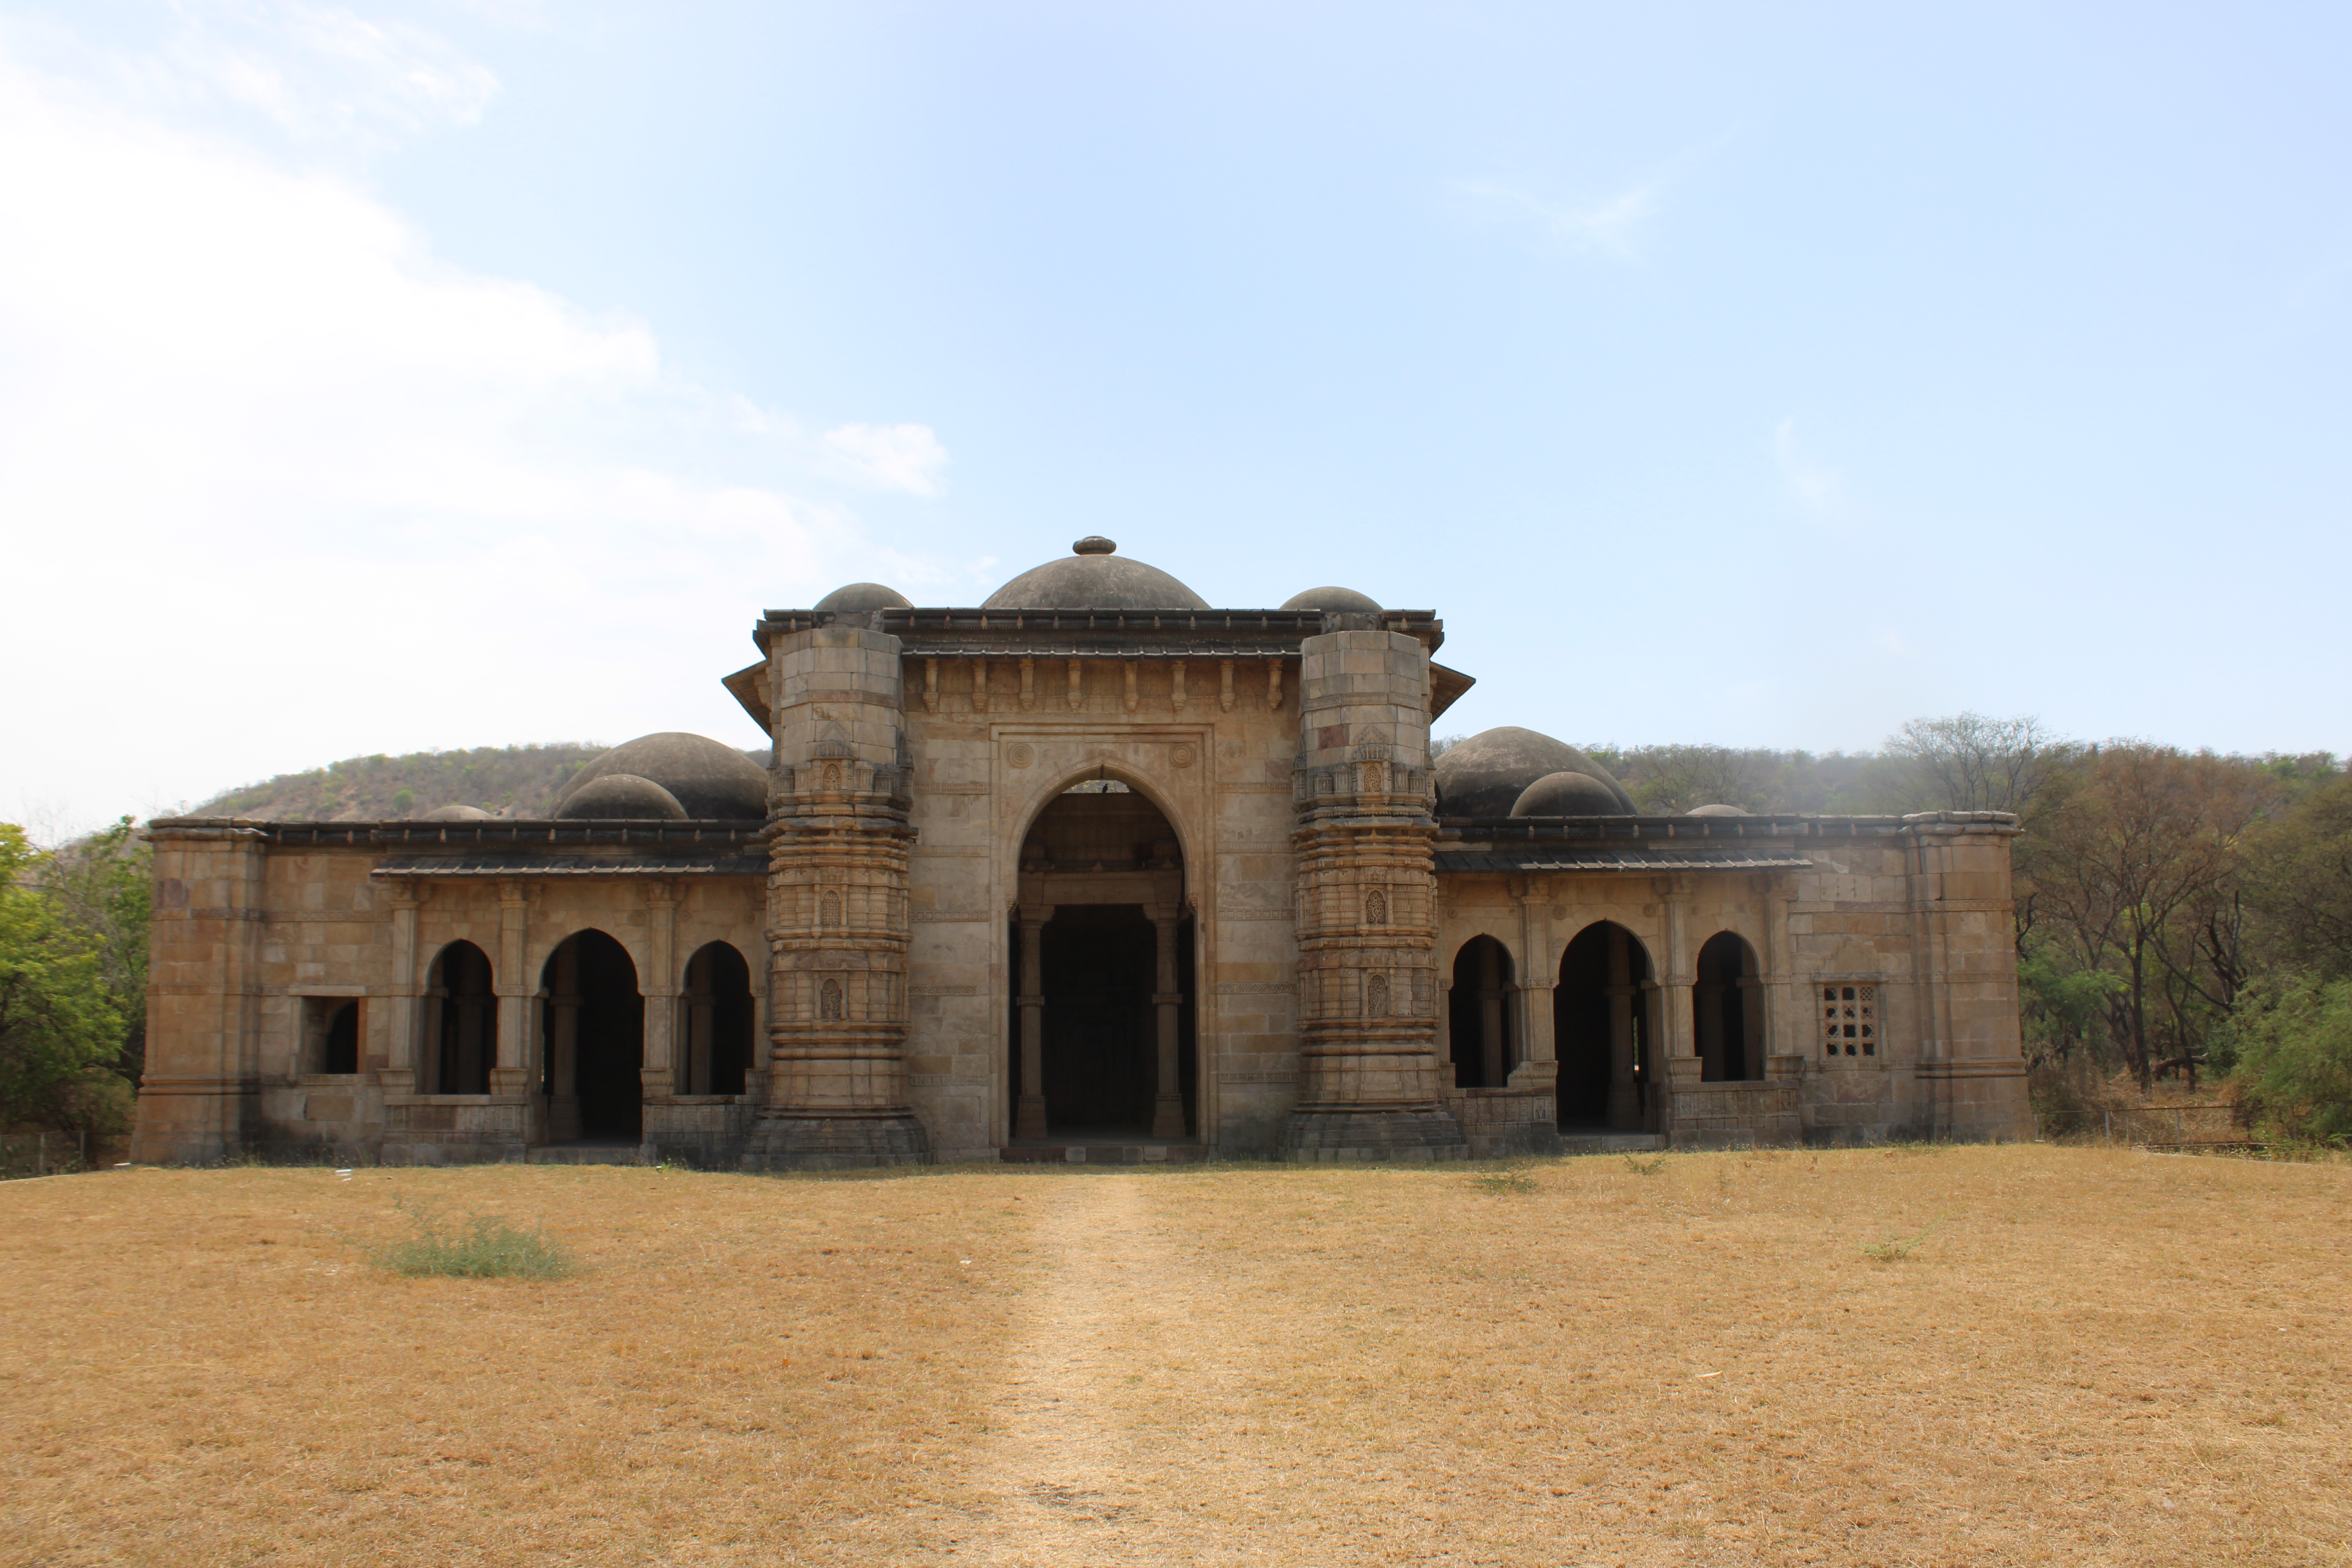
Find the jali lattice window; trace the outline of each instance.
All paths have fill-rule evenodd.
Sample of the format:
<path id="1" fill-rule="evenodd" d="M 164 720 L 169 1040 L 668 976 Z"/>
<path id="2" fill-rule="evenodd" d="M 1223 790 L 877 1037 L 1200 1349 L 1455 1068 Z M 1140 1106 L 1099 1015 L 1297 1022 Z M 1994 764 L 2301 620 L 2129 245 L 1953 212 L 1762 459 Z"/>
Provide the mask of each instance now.
<path id="1" fill-rule="evenodd" d="M 1874 1057 L 1876 1043 L 1876 985 L 1871 984 L 1823 985 L 1824 1049 L 1825 1056 Z"/>

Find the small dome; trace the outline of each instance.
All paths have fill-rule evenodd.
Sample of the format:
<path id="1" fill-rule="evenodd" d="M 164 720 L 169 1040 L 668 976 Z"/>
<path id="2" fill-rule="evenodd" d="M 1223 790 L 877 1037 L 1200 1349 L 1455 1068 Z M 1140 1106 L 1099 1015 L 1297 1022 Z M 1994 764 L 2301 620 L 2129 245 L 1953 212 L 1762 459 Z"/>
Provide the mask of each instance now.
<path id="1" fill-rule="evenodd" d="M 911 602 L 902 595 L 884 584 L 867 582 L 852 584 L 835 589 L 818 601 L 814 608 L 819 611 L 844 612 L 858 612 L 912 607 Z"/>
<path id="2" fill-rule="evenodd" d="M 472 805 L 452 804 L 437 807 L 421 815 L 415 820 L 426 822 L 455 822 L 486 820 L 492 818 L 489 812 Z"/>
<path id="3" fill-rule="evenodd" d="M 1363 594 L 1344 587 L 1324 586 L 1307 590 L 1286 600 L 1280 607 L 1285 610 L 1318 609 L 1327 613 L 1381 613 L 1383 607 Z"/>
<path id="4" fill-rule="evenodd" d="M 1433 770 L 1438 795 L 1438 812 L 1441 816 L 1495 818 L 1507 816 L 1527 787 L 1551 773 L 1581 773 L 1604 786 L 1617 802 L 1616 814 L 1633 815 L 1633 801 L 1606 770 L 1577 749 L 1545 734 L 1516 727 L 1501 727 L 1483 731 L 1454 745 L 1436 760 Z"/>
<path id="5" fill-rule="evenodd" d="M 569 809 L 573 799 L 592 783 L 612 774 L 628 774 L 658 784 L 690 819 L 763 819 L 767 814 L 768 773 L 742 752 L 709 738 L 686 732 L 661 732 L 637 738 L 598 757 L 575 775 L 558 803 L 557 816 L 580 815 Z"/>
<path id="6" fill-rule="evenodd" d="M 982 608 L 992 610 L 1076 610 L 1149 611 L 1199 610 L 1210 607 L 1202 598 L 1170 574 L 1134 559 L 1116 556 L 1116 542 L 1101 536 L 1089 536 L 1075 542 L 1073 555 L 1034 568 L 1007 583 L 986 600 Z"/>
<path id="7" fill-rule="evenodd" d="M 557 809 L 556 816 L 562 819 L 610 820 L 614 819 L 687 820 L 688 813 L 670 791 L 648 779 L 630 773 L 614 773 L 604 774 L 571 793 Z"/>
<path id="8" fill-rule="evenodd" d="M 1726 804 L 1708 804 L 1693 808 L 1685 815 L 1692 816 L 1719 817 L 1726 816 L 1744 817 L 1752 814 L 1742 808 Z"/>
<path id="9" fill-rule="evenodd" d="M 1539 778 L 1521 793 L 1508 813 L 1513 817 L 1609 816 L 1624 815 L 1615 794 L 1599 780 L 1583 772 L 1557 772 Z"/>

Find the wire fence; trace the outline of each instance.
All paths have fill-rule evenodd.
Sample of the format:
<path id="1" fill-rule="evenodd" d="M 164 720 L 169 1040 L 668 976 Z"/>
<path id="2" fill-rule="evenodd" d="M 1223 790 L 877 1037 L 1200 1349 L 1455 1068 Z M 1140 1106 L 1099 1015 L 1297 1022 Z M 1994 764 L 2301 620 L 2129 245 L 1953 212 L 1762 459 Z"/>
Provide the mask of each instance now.
<path id="1" fill-rule="evenodd" d="M 2158 1150 L 2202 1151 L 2224 1149 L 2255 1149 L 2263 1146 L 2252 1134 L 2245 1108 L 2232 1101 L 2112 1109 L 2101 1112 L 2105 1141 Z"/>
<path id="2" fill-rule="evenodd" d="M 75 1173 L 102 1168 L 112 1163 L 121 1152 L 119 1142 L 91 1138 L 87 1132 L 25 1131 L 0 1132 L 0 1180 L 19 1179 Z"/>

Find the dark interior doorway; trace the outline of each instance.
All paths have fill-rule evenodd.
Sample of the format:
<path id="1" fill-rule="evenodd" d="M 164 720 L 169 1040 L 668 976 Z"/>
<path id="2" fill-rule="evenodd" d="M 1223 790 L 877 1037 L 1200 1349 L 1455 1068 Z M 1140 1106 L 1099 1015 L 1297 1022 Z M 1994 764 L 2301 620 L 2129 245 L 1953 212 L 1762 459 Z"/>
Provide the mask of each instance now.
<path id="1" fill-rule="evenodd" d="M 498 1008 L 490 961 L 476 944 L 463 940 L 449 943 L 436 959 L 428 981 L 428 998 L 435 1014 L 435 1074 L 431 1092 L 445 1094 L 488 1094 L 490 1071 L 497 1060 Z"/>
<path id="2" fill-rule="evenodd" d="M 1456 1088 L 1504 1088 L 1518 1057 L 1513 1034 L 1512 963 L 1508 951 L 1492 936 L 1475 937 L 1457 952 L 1448 1003 L 1449 1044 Z"/>
<path id="3" fill-rule="evenodd" d="M 1760 1001 L 1756 994 L 1758 969 L 1754 951 L 1742 936 L 1728 931 L 1717 933 L 1701 948 L 1696 967 L 1694 1009 L 1703 1081 L 1752 1081 L 1765 1079 Z"/>
<path id="4" fill-rule="evenodd" d="M 1602 921 L 1581 931 L 1563 953 L 1554 1001 L 1555 1054 L 1558 1064 L 1558 1124 L 1563 1128 L 1635 1130 L 1643 1125 L 1648 1098 L 1648 997 L 1651 988 L 1647 952 L 1624 927 Z"/>
<path id="5" fill-rule="evenodd" d="M 1607 1126 L 1612 1073 L 1608 926 L 1594 924 L 1573 939 L 1563 955 L 1554 1005 L 1558 1069 L 1558 1123 L 1562 1126 Z"/>
<path id="6" fill-rule="evenodd" d="M 634 1139 L 642 1135 L 642 1070 L 644 1056 L 644 1005 L 633 960 L 616 939 L 591 929 L 567 939 L 548 960 L 548 1089 L 561 1112 L 551 1120 L 558 1135 L 598 1139 Z"/>
<path id="7" fill-rule="evenodd" d="M 753 1010 L 748 963 L 730 943 L 716 942 L 705 946 L 691 958 L 687 969 L 686 1025 L 678 1078 L 680 1093 L 694 1095 L 731 1095 L 743 1093 L 753 1047 Z"/>
<path id="8" fill-rule="evenodd" d="M 1139 905 L 1071 905 L 1059 907 L 1042 929 L 1043 1075 L 1051 1135 L 1150 1137 L 1158 1081 L 1157 932 Z M 1192 921 L 1181 922 L 1176 944 L 1179 989 L 1187 998 L 1179 1014 L 1178 1079 L 1188 1129 L 1197 1126 L 1192 1006 Z M 1016 1000 L 1010 1071 L 1013 1096 L 1024 1093 L 1018 1040 L 1019 1022 Z M 1013 929 L 1015 963 L 1020 962 L 1018 923 Z"/>

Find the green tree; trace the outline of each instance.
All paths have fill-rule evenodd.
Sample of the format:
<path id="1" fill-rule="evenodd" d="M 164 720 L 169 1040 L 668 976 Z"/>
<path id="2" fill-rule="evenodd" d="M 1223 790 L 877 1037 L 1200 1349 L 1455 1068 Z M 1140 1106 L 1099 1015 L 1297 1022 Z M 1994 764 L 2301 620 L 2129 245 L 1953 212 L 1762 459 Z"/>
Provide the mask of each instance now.
<path id="1" fill-rule="evenodd" d="M 145 1004 L 152 912 L 152 852 L 131 817 L 125 816 L 105 828 L 37 858 L 30 884 L 49 899 L 58 917 L 81 935 L 98 957 L 108 996 L 125 1024 L 115 1068 L 134 1088 L 144 1066 Z"/>
<path id="2" fill-rule="evenodd" d="M 2292 977 L 2242 1012 L 2231 1032 L 2242 1081 L 2266 1112 L 2287 1131 L 2307 1136 L 2338 1141 L 2352 1138 L 2352 979 L 2322 980 L 2305 973 Z"/>
<path id="3" fill-rule="evenodd" d="M 2095 750 L 2081 760 L 2044 809 L 2029 855 L 2032 935 L 2042 935 L 2063 951 L 2066 969 L 2107 971 L 2121 982 L 2105 998 L 2108 1030 L 2144 1091 L 2158 1070 L 2180 1070 L 2193 1082 L 2206 1025 L 2232 1010 L 2244 971 L 2234 952 L 2208 952 L 2203 933 L 2223 930 L 2245 854 L 2246 836 L 2273 795 L 2269 779 L 2242 760 L 2121 741 Z"/>
<path id="4" fill-rule="evenodd" d="M 119 1102 L 120 1094 L 106 1095 L 102 1079 L 120 1084 L 110 1070 L 123 1043 L 123 1019 L 109 993 L 102 956 L 87 933 L 63 917 L 57 902 L 37 886 L 50 859 L 31 847 L 22 827 L 0 823 L 0 1121 L 61 1127 L 87 1124 L 97 1105 Z"/>
<path id="5" fill-rule="evenodd" d="M 2329 980 L 2352 974 L 2352 773 L 2334 773 L 2302 791 L 2292 805 L 2253 837 L 2251 847 L 2247 900 L 2260 926 L 2256 945 L 2263 960 L 2279 967 L 2310 970 Z"/>

